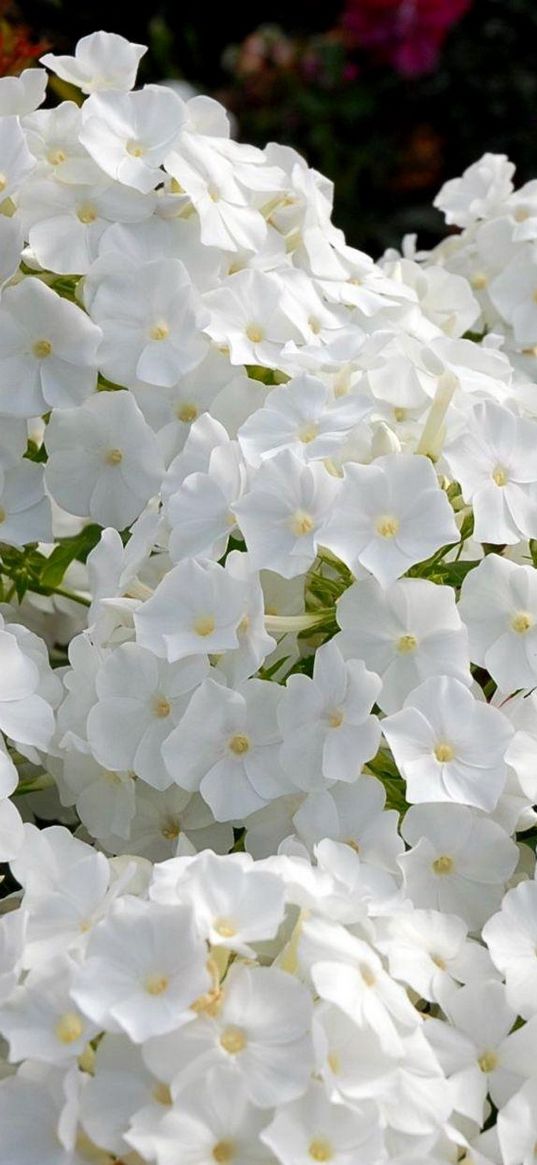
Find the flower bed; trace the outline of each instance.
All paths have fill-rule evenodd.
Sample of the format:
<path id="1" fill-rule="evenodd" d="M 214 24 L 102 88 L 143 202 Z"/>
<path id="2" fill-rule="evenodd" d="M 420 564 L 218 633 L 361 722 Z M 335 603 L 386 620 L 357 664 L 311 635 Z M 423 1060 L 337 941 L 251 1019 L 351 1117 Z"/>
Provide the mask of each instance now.
<path id="1" fill-rule="evenodd" d="M 133 89 L 143 46 L 98 32 L 79 42 L 74 56 L 41 58 L 77 98 L 43 110 L 47 73 L 36 68 L 0 81 L 2 161 L 0 343 L 0 661 L 0 859 L 7 863 L 0 921 L 1 1165 L 188 1165 L 332 1162 L 336 1165 L 531 1165 L 537 1140 L 537 888 L 534 851 L 537 831 L 537 184 L 514 190 L 512 164 L 490 153 L 442 189 L 436 201 L 452 231 L 433 253 L 419 252 L 412 237 L 377 263 L 349 246 L 331 220 L 332 186 L 293 150 L 271 143 L 263 151 L 231 139 L 225 110 L 209 97 L 184 101 L 167 86 Z"/>

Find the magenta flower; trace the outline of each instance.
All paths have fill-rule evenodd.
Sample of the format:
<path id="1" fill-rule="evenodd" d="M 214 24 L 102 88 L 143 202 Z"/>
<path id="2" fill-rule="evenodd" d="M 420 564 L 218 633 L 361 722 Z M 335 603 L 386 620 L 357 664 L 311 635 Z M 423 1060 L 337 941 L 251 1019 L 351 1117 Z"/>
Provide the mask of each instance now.
<path id="1" fill-rule="evenodd" d="M 356 46 L 372 51 L 378 60 L 389 64 L 399 73 L 406 76 L 418 76 L 433 70 L 449 29 L 463 16 L 470 6 L 472 0 L 348 0 L 342 18 L 343 27 L 351 36 Z"/>

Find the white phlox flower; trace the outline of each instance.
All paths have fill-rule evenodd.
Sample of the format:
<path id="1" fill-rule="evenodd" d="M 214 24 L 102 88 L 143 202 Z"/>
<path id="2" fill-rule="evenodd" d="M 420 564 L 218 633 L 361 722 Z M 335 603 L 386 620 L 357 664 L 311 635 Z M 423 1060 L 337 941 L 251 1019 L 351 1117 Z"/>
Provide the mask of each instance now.
<path id="1" fill-rule="evenodd" d="M 382 728 L 407 783 L 407 795 L 410 802 L 450 801 L 474 806 L 489 812 L 495 807 L 506 781 L 505 753 L 513 731 L 506 717 L 498 710 L 475 699 L 468 687 L 455 678 L 440 676 L 428 679 L 406 697 L 402 710 L 391 715 L 382 722 Z"/>
<path id="2" fill-rule="evenodd" d="M 278 719 L 283 740 L 280 756 L 282 765 L 293 784 L 308 791 L 339 780 L 353 783 L 358 777 L 363 764 L 374 756 L 378 748 L 381 730 L 377 718 L 370 714 L 380 688 L 379 678 L 366 669 L 361 659 L 344 661 L 335 643 L 328 643 L 317 651 L 312 679 L 300 674 L 289 678 L 278 709 Z"/>
<path id="3" fill-rule="evenodd" d="M 135 83 L 137 68 L 140 60 L 147 50 L 146 46 L 134 44 L 118 34 L 99 31 L 84 37 L 77 44 L 74 56 L 60 56 L 48 53 L 41 58 L 43 64 L 62 79 L 76 86 L 86 93 L 109 89 L 120 91 L 131 89 Z"/>
<path id="4" fill-rule="evenodd" d="M 430 556 L 443 545 L 459 542 L 459 535 L 447 497 L 440 489 L 431 463 L 423 456 L 390 455 L 378 458 L 372 465 L 348 464 L 335 507 L 323 530 L 322 542 L 356 574 L 363 566 L 385 587 L 406 572 L 414 563 Z"/>
<path id="5" fill-rule="evenodd" d="M 431 251 L 411 235 L 377 261 L 348 243 L 333 218 L 334 186 L 291 147 L 234 141 L 232 119 L 218 100 L 174 85 L 135 85 L 145 47 L 103 29 L 0 84 L 0 1163 L 13 1165 L 535 1165 L 537 992 L 537 178 L 517 187 L 510 159 L 489 152 L 444 184 L 435 201 L 450 229 Z"/>
<path id="6" fill-rule="evenodd" d="M 474 662 L 486 668 L 501 690 L 507 692 L 535 686 L 537 682 L 537 635 L 533 625 L 537 623 L 537 579 L 533 567 L 516 564 L 496 554 L 490 554 L 464 579 L 458 610 L 468 629 L 471 657 Z"/>

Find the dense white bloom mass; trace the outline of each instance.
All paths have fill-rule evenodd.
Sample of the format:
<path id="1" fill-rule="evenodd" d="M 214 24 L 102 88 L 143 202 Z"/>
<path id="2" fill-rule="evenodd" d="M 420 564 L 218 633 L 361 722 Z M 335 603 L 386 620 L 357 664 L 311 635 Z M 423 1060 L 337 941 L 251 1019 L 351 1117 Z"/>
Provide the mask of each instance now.
<path id="1" fill-rule="evenodd" d="M 514 165 L 490 153 L 446 184 L 435 200 L 453 231 L 431 252 L 416 251 L 410 239 L 378 262 L 349 246 L 331 219 L 333 187 L 291 148 L 235 142 L 223 106 L 202 95 L 185 101 L 165 85 L 134 86 L 144 47 L 102 30 L 83 38 L 70 56 L 45 55 L 43 64 L 82 96 L 43 109 L 47 73 L 38 67 L 0 81 L 0 857 L 7 864 L 0 885 L 0 1160 L 3 1165 L 387 1165 L 532 1165 L 537 1141 L 537 572 L 537 183 L 514 189 Z"/>

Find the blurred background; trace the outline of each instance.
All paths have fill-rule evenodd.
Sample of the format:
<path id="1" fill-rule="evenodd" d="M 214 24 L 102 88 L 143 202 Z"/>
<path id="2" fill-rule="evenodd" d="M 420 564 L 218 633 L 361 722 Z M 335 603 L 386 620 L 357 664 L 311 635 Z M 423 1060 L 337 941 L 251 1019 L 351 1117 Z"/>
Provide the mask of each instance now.
<path id="1" fill-rule="evenodd" d="M 17 73 L 45 50 L 71 53 L 77 38 L 101 27 L 150 46 L 140 72 L 140 81 L 173 80 L 218 97 L 235 116 L 235 136 L 262 146 L 271 139 L 293 146 L 335 183 L 335 222 L 344 228 L 350 242 L 377 257 L 388 245 L 396 245 L 404 233 L 417 231 L 420 245 L 432 245 L 446 229 L 430 202 L 446 177 L 455 176 L 485 151 L 508 153 L 517 166 L 518 183 L 537 175 L 537 0 L 359 0 L 257 3 L 234 11 L 232 5 L 188 6 L 165 0 L 129 10 L 96 0 L 86 6 L 67 0 L 37 0 L 12 4 L 0 0 L 0 74 Z"/>

